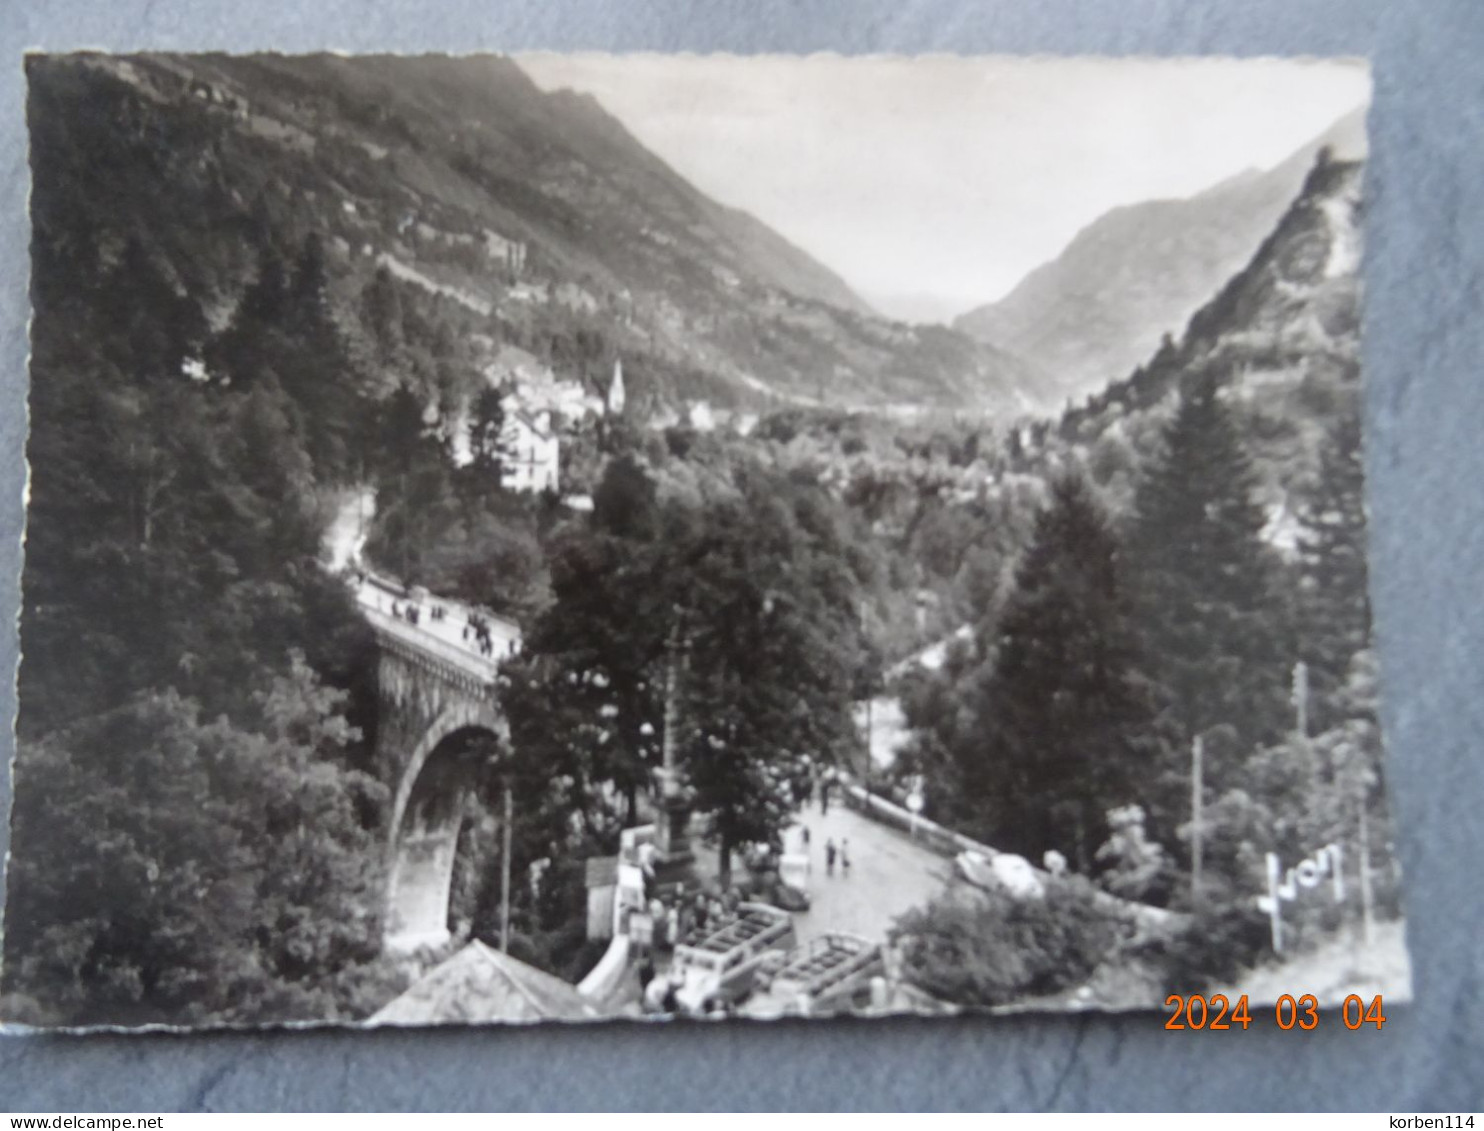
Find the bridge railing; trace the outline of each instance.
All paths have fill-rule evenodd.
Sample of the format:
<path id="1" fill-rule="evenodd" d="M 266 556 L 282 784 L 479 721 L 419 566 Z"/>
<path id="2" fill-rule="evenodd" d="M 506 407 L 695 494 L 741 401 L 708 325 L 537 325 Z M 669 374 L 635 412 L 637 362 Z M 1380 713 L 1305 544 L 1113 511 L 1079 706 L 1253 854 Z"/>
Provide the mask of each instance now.
<path id="1" fill-rule="evenodd" d="M 446 641 L 372 605 L 362 603 L 361 610 L 373 627 L 394 637 L 411 647 L 462 670 L 476 674 L 487 682 L 492 682 L 497 676 L 501 657 L 485 656 L 469 648 L 462 648 Z"/>
<path id="2" fill-rule="evenodd" d="M 352 577 L 357 584 L 357 597 L 364 604 L 365 591 L 370 590 L 396 602 L 407 601 L 419 606 L 424 602 L 453 610 L 466 620 L 473 615 L 484 621 L 501 637 L 519 640 L 522 632 L 518 623 L 487 608 L 438 595 L 418 587 L 409 588 L 396 581 L 370 571 L 362 569 L 353 572 Z"/>
<path id="3" fill-rule="evenodd" d="M 1008 854 L 990 847 L 869 792 L 853 782 L 841 781 L 841 785 L 846 804 L 869 818 L 906 832 L 937 853 L 951 859 L 964 852 L 976 853 L 988 862 Z M 1096 896 L 1099 904 L 1131 916 L 1143 925 L 1158 928 L 1167 928 L 1182 923 L 1186 917 L 1180 914 L 1100 891 Z M 1031 866 L 1038 880 L 1048 879 L 1051 873 Z"/>
<path id="4" fill-rule="evenodd" d="M 979 852 L 989 858 L 999 855 L 998 851 L 923 817 L 914 815 L 908 810 L 853 783 L 841 782 L 846 805 L 881 823 L 889 825 L 907 833 L 941 855 L 952 857 L 963 851 Z"/>

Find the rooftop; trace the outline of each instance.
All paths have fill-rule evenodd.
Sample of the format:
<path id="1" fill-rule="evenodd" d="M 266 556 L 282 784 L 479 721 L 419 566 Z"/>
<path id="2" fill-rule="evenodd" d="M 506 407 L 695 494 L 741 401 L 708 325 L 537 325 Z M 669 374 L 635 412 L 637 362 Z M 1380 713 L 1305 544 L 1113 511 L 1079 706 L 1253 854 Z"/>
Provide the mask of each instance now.
<path id="1" fill-rule="evenodd" d="M 369 1019 L 368 1025 L 415 1025 L 502 1023 L 525 1023 L 549 1020 L 588 1020 L 599 1016 L 592 1004 L 572 985 L 475 940 L 430 971 Z"/>

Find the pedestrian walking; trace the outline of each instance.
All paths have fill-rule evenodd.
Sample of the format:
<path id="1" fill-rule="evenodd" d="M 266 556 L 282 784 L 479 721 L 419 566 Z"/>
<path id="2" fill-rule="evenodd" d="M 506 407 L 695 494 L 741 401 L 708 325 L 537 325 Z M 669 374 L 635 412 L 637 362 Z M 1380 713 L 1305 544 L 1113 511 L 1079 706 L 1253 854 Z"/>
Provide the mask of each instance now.
<path id="1" fill-rule="evenodd" d="M 638 969 L 639 984 L 641 993 L 645 992 L 656 977 L 656 968 L 650 956 L 645 955 Z M 656 1010 L 658 1007 L 658 1001 L 656 1001 Z"/>
<path id="2" fill-rule="evenodd" d="M 652 945 L 657 948 L 665 948 L 669 945 L 667 935 L 668 921 L 668 915 L 663 901 L 656 895 L 649 901 L 648 910 L 652 925 Z"/>
<path id="3" fill-rule="evenodd" d="M 828 814 L 830 782 L 827 778 L 821 780 L 819 788 L 820 802 L 820 810 L 822 816 Z"/>
<path id="4" fill-rule="evenodd" d="M 806 853 L 808 852 L 810 846 L 811 836 L 809 826 L 805 825 L 801 827 L 801 842 Z"/>
<path id="5" fill-rule="evenodd" d="M 848 838 L 842 838 L 840 849 L 840 858 L 842 873 L 845 876 L 849 876 L 851 865 L 849 854 L 849 845 Z"/>
<path id="6" fill-rule="evenodd" d="M 827 875 L 833 876 L 837 850 L 833 838 L 826 840 L 825 851 L 826 865 Z"/>

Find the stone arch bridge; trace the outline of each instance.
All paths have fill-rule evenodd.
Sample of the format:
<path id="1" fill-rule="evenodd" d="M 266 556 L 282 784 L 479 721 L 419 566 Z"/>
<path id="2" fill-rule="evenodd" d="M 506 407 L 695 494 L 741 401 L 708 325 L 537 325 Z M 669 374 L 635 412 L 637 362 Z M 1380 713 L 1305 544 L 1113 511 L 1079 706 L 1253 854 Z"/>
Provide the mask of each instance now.
<path id="1" fill-rule="evenodd" d="M 408 950 L 447 941 L 449 901 L 471 759 L 489 756 L 492 748 L 508 748 L 508 727 L 497 705 L 495 685 L 499 662 L 520 649 L 519 627 L 488 612 L 365 576 L 356 582 L 356 600 L 377 638 L 379 703 L 376 758 L 383 781 L 394 791 L 387 843 L 386 944 L 389 950 Z"/>

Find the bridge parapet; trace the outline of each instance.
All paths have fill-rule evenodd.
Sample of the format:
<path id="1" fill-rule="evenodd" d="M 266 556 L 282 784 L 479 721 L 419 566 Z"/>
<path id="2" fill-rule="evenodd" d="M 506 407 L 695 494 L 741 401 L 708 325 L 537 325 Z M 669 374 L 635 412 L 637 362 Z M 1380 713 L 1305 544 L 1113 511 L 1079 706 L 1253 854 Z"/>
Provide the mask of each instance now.
<path id="1" fill-rule="evenodd" d="M 430 594 L 420 589 L 407 590 L 372 574 L 364 574 L 353 585 L 358 606 L 380 634 L 416 648 L 432 656 L 486 679 L 492 678 L 501 661 L 519 651 L 522 639 L 519 625 L 488 610 Z"/>
<path id="2" fill-rule="evenodd" d="M 477 694 L 492 686 L 498 674 L 500 658 L 484 656 L 455 646 L 399 618 L 363 604 L 361 610 L 375 632 L 380 647 L 425 670 L 428 674 L 454 685 L 467 692 Z"/>

